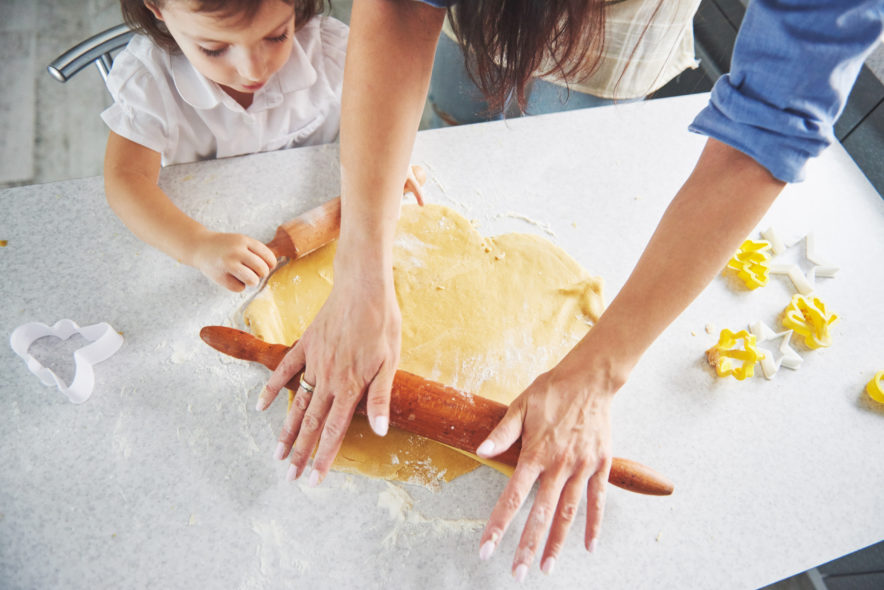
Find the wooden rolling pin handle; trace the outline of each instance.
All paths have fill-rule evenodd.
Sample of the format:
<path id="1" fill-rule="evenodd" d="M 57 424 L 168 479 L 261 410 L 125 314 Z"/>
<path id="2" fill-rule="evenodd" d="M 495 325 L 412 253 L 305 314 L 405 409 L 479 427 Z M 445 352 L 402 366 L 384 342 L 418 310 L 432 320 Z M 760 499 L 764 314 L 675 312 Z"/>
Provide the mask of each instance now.
<path id="1" fill-rule="evenodd" d="M 341 218 L 341 197 L 336 197 L 279 226 L 273 239 L 267 245 L 277 258 L 286 257 L 293 260 L 310 253 L 336 239 L 339 235 Z"/>
<path id="2" fill-rule="evenodd" d="M 473 453 L 504 416 L 508 406 L 479 396 L 471 395 L 399 369 L 395 375 L 391 392 L 390 413 L 390 424 L 402 429 Z M 258 362 L 273 370 L 289 350 L 287 346 L 267 343 L 245 332 L 218 326 L 207 326 L 200 331 L 201 338 L 212 347 L 236 358 Z M 675 487 L 664 477 L 650 468 L 631 460 L 614 457 L 608 482 L 626 490 L 649 495 L 670 495 Z M 511 447 L 493 460 L 512 466 L 516 465 L 521 448 L 519 440 Z M 295 391 L 300 383 L 297 376 L 287 383 L 286 387 Z M 367 414 L 364 397 L 356 408 L 357 413 Z"/>
<path id="3" fill-rule="evenodd" d="M 277 258 L 287 257 L 292 260 L 302 257 L 335 240 L 339 236 L 341 220 L 341 198 L 337 197 L 322 204 L 279 226 L 273 239 L 266 244 Z M 416 192 L 426 181 L 426 172 L 419 166 L 415 165 L 411 167 L 412 175 L 418 184 L 416 188 L 410 178 L 406 183 L 404 190 Z"/>

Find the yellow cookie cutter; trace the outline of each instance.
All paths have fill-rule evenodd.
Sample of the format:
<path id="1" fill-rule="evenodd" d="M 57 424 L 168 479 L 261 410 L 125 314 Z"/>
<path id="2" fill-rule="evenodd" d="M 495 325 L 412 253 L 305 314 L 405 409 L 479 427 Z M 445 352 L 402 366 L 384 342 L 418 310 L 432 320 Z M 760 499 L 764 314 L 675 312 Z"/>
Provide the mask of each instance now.
<path id="1" fill-rule="evenodd" d="M 747 238 L 725 267 L 736 271 L 737 275 L 746 285 L 750 290 L 766 285 L 768 280 L 771 243 L 765 240 L 755 241 Z"/>
<path id="2" fill-rule="evenodd" d="M 818 297 L 795 294 L 783 313 L 782 324 L 804 338 L 804 342 L 809 348 L 814 349 L 831 346 L 831 335 L 828 328 L 839 319 L 837 314 L 827 312 L 825 303 Z"/>
<path id="3" fill-rule="evenodd" d="M 718 343 L 706 351 L 707 362 L 715 368 L 719 377 L 724 377 L 730 375 L 734 376 L 738 381 L 754 375 L 754 364 L 765 357 L 756 346 L 756 337 L 745 330 L 741 330 L 735 333 L 727 329 L 722 329 Z M 743 340 L 742 348 L 737 348 L 738 341 Z M 738 365 L 732 361 L 739 361 Z"/>
<path id="4" fill-rule="evenodd" d="M 868 383 L 866 386 L 866 392 L 876 402 L 884 404 L 884 370 L 877 373 Z"/>

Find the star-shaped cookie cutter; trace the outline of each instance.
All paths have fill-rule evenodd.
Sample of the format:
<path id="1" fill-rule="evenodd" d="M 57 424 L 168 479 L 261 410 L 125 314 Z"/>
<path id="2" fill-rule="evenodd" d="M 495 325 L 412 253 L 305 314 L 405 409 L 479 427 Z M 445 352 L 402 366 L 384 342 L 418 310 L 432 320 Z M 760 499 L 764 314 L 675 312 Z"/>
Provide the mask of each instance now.
<path id="1" fill-rule="evenodd" d="M 734 376 L 738 381 L 754 375 L 754 364 L 764 356 L 756 346 L 756 337 L 745 330 L 741 330 L 735 333 L 728 329 L 722 329 L 718 343 L 706 351 L 707 362 L 714 367 L 718 376 L 723 377 L 730 375 Z M 737 347 L 742 340 L 742 348 Z M 732 362 L 739 360 L 739 364 Z"/>
<path id="2" fill-rule="evenodd" d="M 818 297 L 796 294 L 792 298 L 788 306 L 784 309 L 782 323 L 784 327 L 794 330 L 796 334 L 804 338 L 805 345 L 812 349 L 831 346 L 831 334 L 829 328 L 839 319 L 837 315 L 828 311 L 824 302 Z"/>
<path id="3" fill-rule="evenodd" d="M 73 403 L 77 404 L 85 402 L 91 394 L 94 387 L 95 378 L 93 365 L 109 358 L 120 348 L 124 338 L 107 323 L 100 323 L 83 327 L 69 319 L 63 319 L 50 326 L 37 322 L 27 323 L 15 329 L 10 336 L 10 343 L 13 351 L 25 361 L 29 370 L 38 377 L 45 386 L 55 385 Z M 40 338 L 51 336 L 66 340 L 75 334 L 79 334 L 90 343 L 73 352 L 75 363 L 75 375 L 70 385 L 66 385 L 53 371 L 45 367 L 28 352 L 32 344 Z"/>
<path id="4" fill-rule="evenodd" d="M 833 278 L 840 268 L 822 260 L 816 251 L 815 237 L 813 233 L 809 233 L 804 236 L 804 258 L 813 265 L 805 274 L 798 264 L 770 264 L 770 273 L 787 275 L 798 292 L 803 295 L 810 295 L 815 288 L 816 278 L 820 277 Z M 784 250 L 782 241 L 772 227 L 761 234 L 771 242 L 775 253 Z M 785 246 L 790 249 L 799 243 L 801 238 Z"/>
<path id="5" fill-rule="evenodd" d="M 782 365 L 793 370 L 798 369 L 803 361 L 802 357 L 791 347 L 790 341 L 793 333 L 791 329 L 781 332 L 776 332 L 764 322 L 757 321 L 750 326 L 751 333 L 755 336 L 757 348 L 765 355 L 760 359 L 762 371 L 766 379 L 772 379 Z"/>
<path id="6" fill-rule="evenodd" d="M 767 284 L 768 278 L 771 244 L 770 242 L 763 240 L 758 241 L 746 239 L 725 267 L 736 271 L 737 275 L 746 285 L 750 289 L 755 289 Z"/>

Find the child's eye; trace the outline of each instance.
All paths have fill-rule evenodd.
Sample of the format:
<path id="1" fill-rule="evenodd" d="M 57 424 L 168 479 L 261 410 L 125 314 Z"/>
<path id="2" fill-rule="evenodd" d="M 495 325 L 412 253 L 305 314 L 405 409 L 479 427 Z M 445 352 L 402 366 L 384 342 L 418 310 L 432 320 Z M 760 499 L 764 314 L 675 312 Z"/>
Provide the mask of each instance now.
<path id="1" fill-rule="evenodd" d="M 286 32 L 278 36 L 265 38 L 267 39 L 266 40 L 271 42 L 278 43 L 284 42 L 288 37 L 288 32 Z"/>
<path id="2" fill-rule="evenodd" d="M 215 49 L 209 49 L 199 46 L 200 50 L 206 55 L 210 57 L 217 57 L 224 53 L 225 48 Z"/>

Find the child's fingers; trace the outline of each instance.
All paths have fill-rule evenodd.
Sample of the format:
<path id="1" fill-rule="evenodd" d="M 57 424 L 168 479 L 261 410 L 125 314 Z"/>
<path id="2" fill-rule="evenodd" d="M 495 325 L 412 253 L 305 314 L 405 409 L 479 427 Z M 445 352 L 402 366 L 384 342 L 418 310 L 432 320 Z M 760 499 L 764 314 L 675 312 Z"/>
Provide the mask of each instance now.
<path id="1" fill-rule="evenodd" d="M 240 292 L 244 290 L 246 285 L 231 274 L 229 273 L 224 273 L 219 277 L 210 277 L 223 287 L 233 292 Z"/>
<path id="2" fill-rule="evenodd" d="M 244 285 L 256 287 L 260 282 L 260 276 L 252 269 L 242 263 L 237 263 L 229 270 L 229 274 L 239 281 Z"/>
<path id="3" fill-rule="evenodd" d="M 278 261 L 276 257 L 269 247 L 260 241 L 254 240 L 254 244 L 250 244 L 249 249 L 263 260 L 267 265 L 269 270 L 276 267 Z"/>
<path id="4" fill-rule="evenodd" d="M 268 275 L 271 268 L 263 258 L 256 254 L 252 250 L 248 250 L 243 253 L 241 263 L 254 272 L 260 279 Z"/>

